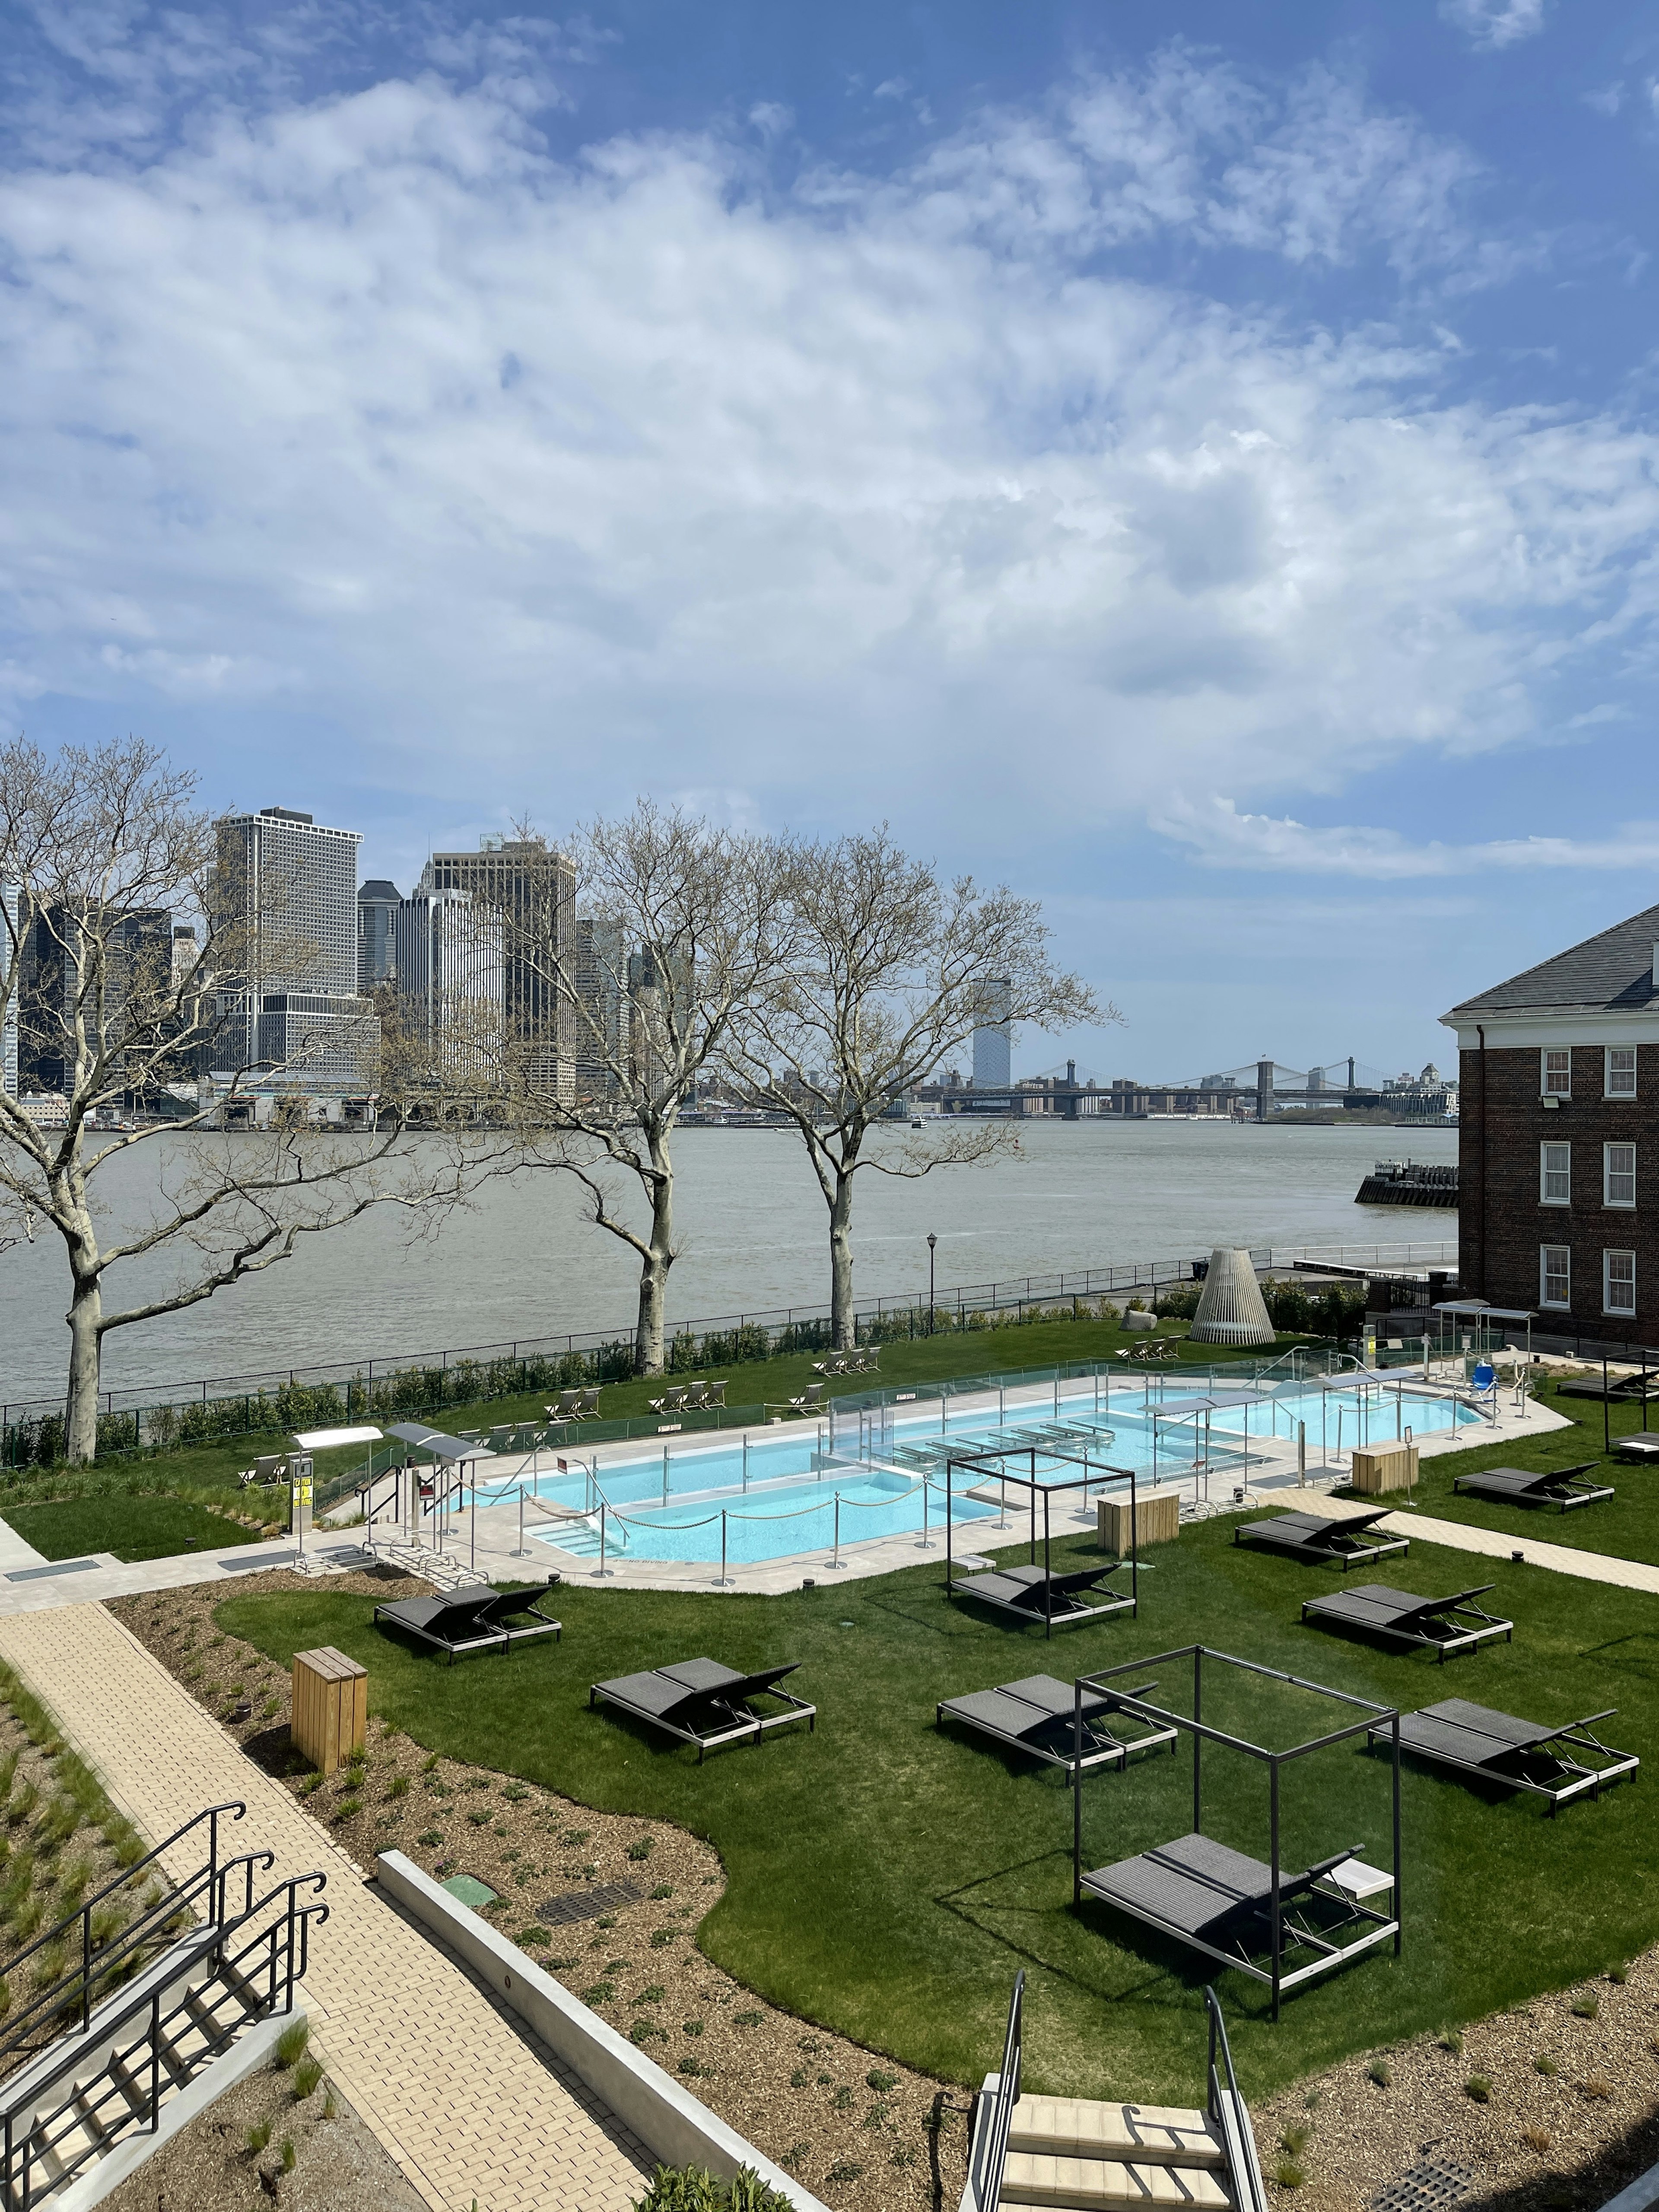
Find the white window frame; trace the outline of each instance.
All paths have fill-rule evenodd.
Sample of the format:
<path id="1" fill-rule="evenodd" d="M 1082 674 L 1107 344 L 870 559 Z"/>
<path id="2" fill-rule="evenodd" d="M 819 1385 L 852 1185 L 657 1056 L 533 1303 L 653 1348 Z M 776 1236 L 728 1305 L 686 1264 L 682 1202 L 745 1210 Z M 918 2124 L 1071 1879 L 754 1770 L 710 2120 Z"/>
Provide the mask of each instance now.
<path id="1" fill-rule="evenodd" d="M 1605 1207 L 1634 1211 L 1636 1202 L 1637 1148 L 1633 1143 L 1620 1141 L 1603 1144 L 1603 1203 Z M 1628 1180 L 1628 1195 L 1613 1195 L 1615 1172 L 1622 1181 Z M 1613 1168 L 1614 1154 L 1628 1154 L 1628 1168 Z"/>
<path id="2" fill-rule="evenodd" d="M 1633 1046 L 1620 1048 L 1604 1048 L 1604 1097 L 1610 1098 L 1634 1098 L 1637 1094 L 1637 1048 Z M 1629 1069 L 1621 1067 L 1615 1071 L 1614 1063 L 1615 1055 L 1628 1055 Z M 1615 1085 L 1615 1072 L 1622 1079 Z M 1628 1081 L 1622 1080 L 1627 1075 Z"/>
<path id="3" fill-rule="evenodd" d="M 1540 1303 L 1541 1307 L 1553 1310 L 1570 1310 L 1571 1300 L 1571 1253 L 1570 1245 L 1541 1245 L 1540 1250 Z M 1556 1272 L 1565 1277 L 1565 1296 L 1554 1297 L 1549 1296 L 1552 1255 L 1558 1256 L 1563 1264 Z"/>
<path id="4" fill-rule="evenodd" d="M 1566 1206 L 1571 1203 L 1571 1147 L 1570 1142 L 1546 1141 L 1540 1144 L 1539 1203 L 1543 1206 Z M 1565 1187 L 1557 1190 L 1551 1190 L 1552 1178 L 1563 1180 Z M 1559 1154 L 1564 1157 L 1559 1163 L 1552 1164 L 1552 1154 Z"/>
<path id="5" fill-rule="evenodd" d="M 1540 1052 L 1540 1096 L 1568 1098 L 1571 1097 L 1571 1054 L 1570 1048 L 1541 1048 Z M 1551 1058 L 1563 1059 L 1566 1064 L 1561 1070 L 1551 1070 Z"/>
<path id="6" fill-rule="evenodd" d="M 1636 1314 L 1636 1253 L 1632 1250 L 1609 1250 L 1603 1251 L 1603 1315 L 1632 1319 Z M 1628 1304 L 1615 1304 L 1613 1297 L 1613 1265 L 1614 1261 L 1627 1262 Z M 1624 1285 L 1625 1277 L 1621 1270 L 1620 1288 Z"/>

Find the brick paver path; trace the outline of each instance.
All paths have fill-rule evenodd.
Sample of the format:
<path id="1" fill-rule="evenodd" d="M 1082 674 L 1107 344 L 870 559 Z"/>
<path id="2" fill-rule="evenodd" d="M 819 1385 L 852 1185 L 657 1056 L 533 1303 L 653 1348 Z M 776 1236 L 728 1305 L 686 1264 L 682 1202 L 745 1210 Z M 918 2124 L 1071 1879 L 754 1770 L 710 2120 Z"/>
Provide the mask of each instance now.
<path id="1" fill-rule="evenodd" d="M 100 1605 L 0 1620 L 0 1653 L 52 1710 L 68 1739 L 99 1774 L 112 1799 L 147 1836 L 162 1837 L 211 1802 L 242 1799 L 248 1813 L 228 1831 L 230 1850 L 271 1850 L 276 1860 L 269 1879 L 325 1870 L 331 1918 L 313 1936 L 305 1995 L 319 2052 L 343 2093 L 436 2212 L 628 2212 L 654 2162 L 580 2084 L 544 2066 L 460 1971 L 366 1887 L 361 1871 L 283 1788 L 250 1762 L 167 1672 Z"/>
<path id="2" fill-rule="evenodd" d="M 1528 1532 L 1510 1533 L 1425 1516 L 1412 1508 L 1392 1511 L 1376 1526 L 1386 1534 L 1407 1536 L 1452 1549 L 1507 1559 L 1516 1551 L 1522 1552 L 1527 1565 L 1601 1583 L 1659 1595 L 1659 1566 L 1534 1539 Z M 1276 1507 L 1293 1503 L 1297 1510 L 1337 1519 L 1363 1509 L 1364 1501 L 1308 1492 L 1291 1498 L 1281 1493 L 1271 1501 Z"/>

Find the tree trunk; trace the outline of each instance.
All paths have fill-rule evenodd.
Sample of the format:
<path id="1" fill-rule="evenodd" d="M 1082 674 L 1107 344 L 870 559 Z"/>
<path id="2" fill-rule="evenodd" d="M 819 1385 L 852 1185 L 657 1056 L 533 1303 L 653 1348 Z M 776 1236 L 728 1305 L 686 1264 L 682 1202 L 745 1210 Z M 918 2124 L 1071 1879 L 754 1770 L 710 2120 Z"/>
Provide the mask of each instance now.
<path id="1" fill-rule="evenodd" d="M 830 1240 L 832 1291 L 831 1325 L 834 1349 L 850 1350 L 856 1346 L 856 1327 L 853 1291 L 853 1261 L 851 1239 L 853 1178 L 849 1173 L 837 1176 L 830 1204 Z"/>
<path id="2" fill-rule="evenodd" d="M 659 1376 L 665 1371 L 665 1295 L 669 1272 L 673 1262 L 672 1231 L 673 1182 L 666 1147 L 659 1139 L 652 1139 L 651 1149 L 655 1175 L 651 1186 L 652 1219 L 648 1250 L 641 1262 L 636 1331 L 636 1370 L 643 1376 Z"/>
<path id="3" fill-rule="evenodd" d="M 65 1459 L 72 1464 L 90 1464 L 96 1455 L 101 1336 L 101 1286 L 100 1272 L 94 1267 L 88 1271 L 77 1265 L 75 1268 L 71 1307 L 66 1317 L 72 1334 L 65 1407 Z"/>

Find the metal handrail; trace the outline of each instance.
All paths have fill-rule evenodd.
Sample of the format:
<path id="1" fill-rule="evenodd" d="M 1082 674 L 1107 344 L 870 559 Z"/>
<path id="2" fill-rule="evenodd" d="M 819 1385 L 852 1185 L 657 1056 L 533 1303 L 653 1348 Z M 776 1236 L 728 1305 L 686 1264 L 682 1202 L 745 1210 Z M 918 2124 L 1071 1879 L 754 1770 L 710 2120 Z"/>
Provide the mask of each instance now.
<path id="1" fill-rule="evenodd" d="M 210 1915 L 215 1925 L 224 1922 L 225 1881 L 234 1866 L 246 1864 L 251 1886 L 252 1863 L 274 1863 L 270 1852 L 242 1855 L 222 1864 L 218 1856 L 219 1818 L 224 1814 L 239 1821 L 246 1813 L 243 1801 L 228 1801 L 204 1809 L 84 1901 L 82 1906 L 0 1966 L 0 1978 L 9 1983 L 27 1961 L 78 1927 L 77 1964 L 40 1992 L 30 2004 L 9 2019 L 0 2039 L 0 2058 L 20 2048 L 43 2020 L 62 2012 L 71 1992 L 76 1993 L 83 2028 L 90 2017 L 93 1983 L 108 1975 L 161 1926 L 204 1893 L 210 1895 Z M 94 1947 L 91 1923 L 97 1910 L 112 1894 L 133 1881 L 204 1821 L 209 1824 L 209 1854 L 206 1863 L 177 1882 L 101 1946 Z"/>
<path id="2" fill-rule="evenodd" d="M 1208 2021 L 1207 2112 L 1220 2135 L 1235 2212 L 1270 2212 L 1247 2111 L 1238 2087 L 1219 2002 L 1212 1988 L 1206 1985 L 1204 1995 Z"/>
<path id="3" fill-rule="evenodd" d="M 994 2093 L 981 2093 L 976 2114 L 961 2212 L 998 2212 L 1014 2111 L 1019 2097 L 1022 2057 L 1023 2001 L 1026 1975 L 1022 1968 L 1016 1975 L 1012 1993 L 1001 2068 Z"/>

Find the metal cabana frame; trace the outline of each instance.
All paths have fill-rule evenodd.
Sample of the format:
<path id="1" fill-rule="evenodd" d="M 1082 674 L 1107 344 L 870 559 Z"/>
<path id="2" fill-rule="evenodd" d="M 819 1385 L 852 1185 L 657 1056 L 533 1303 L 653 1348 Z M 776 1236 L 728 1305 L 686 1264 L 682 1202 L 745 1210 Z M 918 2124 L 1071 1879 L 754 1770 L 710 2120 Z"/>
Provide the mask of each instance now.
<path id="1" fill-rule="evenodd" d="M 1123 1674 L 1192 1661 L 1194 1709 L 1189 1716 L 1121 1689 L 1109 1692 L 1121 1710 L 1152 1726 L 1170 1726 L 1193 1742 L 1192 1832 L 1108 1868 L 1084 1869 L 1082 1770 L 1074 1765 L 1073 1776 L 1074 1905 L 1090 1895 L 1179 1942 L 1264 1984 L 1271 1990 L 1273 2019 L 1279 2020 L 1282 1996 L 1392 1939 L 1396 1957 L 1402 1942 L 1401 1742 L 1400 1711 L 1200 1644 L 1091 1671 L 1074 1682 L 1074 1745 L 1083 1742 L 1084 1699 Z M 1363 1863 L 1352 1846 L 1287 1877 L 1279 1862 L 1282 1772 L 1304 1758 L 1347 1741 L 1375 1744 L 1386 1735 L 1391 1744 L 1391 1858 L 1387 1872 Z M 1361 1716 L 1299 1744 L 1277 1752 L 1209 1724 L 1201 1718 L 1206 1661 L 1328 1698 Z M 1267 1769 L 1270 1858 L 1266 1865 L 1208 1842 L 1203 1832 L 1203 1746 L 1207 1742 L 1255 1759 Z M 1310 1961 L 1285 1970 L 1286 1952 L 1312 1951 Z M 1200 1896 L 1214 1907 L 1204 1919 L 1189 1907 Z M 1367 1900 L 1386 1897 L 1387 1910 Z"/>
<path id="2" fill-rule="evenodd" d="M 1056 1627 L 1067 1627 L 1127 1611 L 1138 1618 L 1139 1583 L 1137 1479 L 1133 1470 L 1114 1467 L 1060 1443 L 1028 1443 L 952 1452 L 945 1462 L 945 1590 L 948 1597 L 965 1596 L 1029 1621 L 1042 1620 L 1048 1638 Z M 1052 1557 L 1052 1496 L 1079 1490 L 1103 1489 L 1111 1481 L 1129 1484 L 1129 1594 L 1091 1604 L 1068 1598 L 1065 1608 L 1057 1612 Z M 1027 1570 L 1014 1571 L 1032 1595 L 1024 1603 L 991 1592 L 984 1584 L 1012 1579 L 1005 1571 L 961 1577 L 957 1574 L 953 1543 L 954 1474 L 959 1468 L 1030 1493 L 1030 1554 Z M 1047 1482 L 1036 1473 L 1038 1459 L 1079 1466 L 1086 1472 L 1058 1482 Z M 1042 1500 L 1042 1566 L 1036 1570 L 1038 1495 Z M 1025 1458 L 1030 1471 L 1024 1474 L 1008 1470 L 1007 1461 Z M 1097 1580 L 1122 1566 L 1121 1557 L 1112 1566 L 1097 1571 Z M 1043 1601 L 1040 1610 L 1034 1601 L 1039 1589 Z"/>

